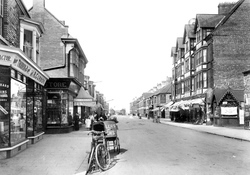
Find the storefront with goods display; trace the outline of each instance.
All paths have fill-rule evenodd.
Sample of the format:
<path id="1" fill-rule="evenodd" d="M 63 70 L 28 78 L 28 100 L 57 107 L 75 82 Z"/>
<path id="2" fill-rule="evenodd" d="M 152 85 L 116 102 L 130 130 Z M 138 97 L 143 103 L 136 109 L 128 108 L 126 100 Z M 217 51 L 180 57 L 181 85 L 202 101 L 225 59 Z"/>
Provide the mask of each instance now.
<path id="1" fill-rule="evenodd" d="M 33 143 L 41 139 L 44 133 L 43 118 L 45 112 L 44 103 L 45 96 L 44 95 L 44 86 L 49 77 L 32 61 L 19 49 L 5 46 L 1 46 L 0 49 L 0 116 L 0 159 L 8 158 L 25 149 L 29 143 Z"/>
<path id="2" fill-rule="evenodd" d="M 72 131 L 73 129 L 74 116 L 75 116 L 77 111 L 81 117 L 84 113 L 84 107 L 90 102 L 86 101 L 81 101 L 82 93 L 85 93 L 85 90 L 77 80 L 73 78 L 51 78 L 46 82 L 45 87 L 47 92 L 46 113 L 46 133 L 50 134 L 59 133 L 67 133 Z M 76 104 L 76 100 L 80 104 Z"/>

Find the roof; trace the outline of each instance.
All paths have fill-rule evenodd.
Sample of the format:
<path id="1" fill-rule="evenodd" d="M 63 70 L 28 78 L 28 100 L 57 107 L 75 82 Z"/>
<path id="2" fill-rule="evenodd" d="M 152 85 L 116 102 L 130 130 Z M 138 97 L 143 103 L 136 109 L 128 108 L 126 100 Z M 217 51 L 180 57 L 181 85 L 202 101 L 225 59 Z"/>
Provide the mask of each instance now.
<path id="1" fill-rule="evenodd" d="M 61 38 L 62 41 L 70 43 L 75 43 L 78 49 L 80 54 L 83 58 L 86 64 L 88 63 L 88 61 L 83 50 L 82 49 L 82 48 L 79 42 L 78 43 L 78 39 L 74 38 L 69 34 L 67 35 L 63 35 Z"/>
<path id="2" fill-rule="evenodd" d="M 180 48 L 184 48 L 183 39 L 182 37 L 178 37 L 176 43 L 176 49 Z"/>
<path id="3" fill-rule="evenodd" d="M 176 52 L 176 47 L 172 47 L 171 50 L 171 57 L 173 57 L 173 56 Z"/>
<path id="4" fill-rule="evenodd" d="M 239 102 L 245 101 L 244 100 L 244 90 L 237 90 L 229 88 L 225 89 L 221 89 L 218 88 L 214 89 L 214 93 L 216 100 L 217 104 L 219 104 L 226 94 L 229 93 Z"/>
<path id="5" fill-rule="evenodd" d="M 202 28 L 213 28 L 222 20 L 225 15 L 215 14 L 197 14 L 196 16 L 196 20 L 194 30 L 196 30 L 198 26 Z"/>
<path id="6" fill-rule="evenodd" d="M 171 93 L 171 84 L 169 84 L 156 91 L 153 95 L 166 94 Z"/>
<path id="7" fill-rule="evenodd" d="M 146 99 L 150 97 L 150 95 L 151 97 L 153 93 L 147 92 L 145 93 L 143 93 L 142 96 Z"/>
<path id="8" fill-rule="evenodd" d="M 225 23 L 230 17 L 238 8 L 245 0 L 239 0 L 230 11 L 217 25 L 216 28 L 217 28 Z"/>
<path id="9" fill-rule="evenodd" d="M 194 24 L 186 24 L 184 28 L 184 35 L 183 40 L 185 36 L 188 36 L 188 38 L 196 38 L 196 35 L 194 31 Z"/>
<path id="10" fill-rule="evenodd" d="M 74 99 L 91 99 L 92 101 L 93 97 L 87 92 L 89 91 L 87 91 L 82 87 L 81 87 L 79 92 L 78 93 L 77 97 Z"/>

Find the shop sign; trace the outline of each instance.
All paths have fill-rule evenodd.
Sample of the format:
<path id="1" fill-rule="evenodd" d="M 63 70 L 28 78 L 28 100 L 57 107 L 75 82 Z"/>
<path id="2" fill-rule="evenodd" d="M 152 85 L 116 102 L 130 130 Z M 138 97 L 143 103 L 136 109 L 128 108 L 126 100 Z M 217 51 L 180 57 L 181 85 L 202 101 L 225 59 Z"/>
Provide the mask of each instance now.
<path id="1" fill-rule="evenodd" d="M 59 81 L 61 80 L 54 80 L 52 81 L 47 81 L 45 85 L 45 88 L 56 89 L 65 89 L 69 88 L 70 81 L 64 80 Z"/>
<path id="2" fill-rule="evenodd" d="M 40 73 L 37 71 L 28 63 L 23 59 L 15 54 L 11 53 L 8 53 L 0 51 L 0 65 L 2 65 L 11 66 L 19 71 L 26 76 L 29 77 L 40 84 L 43 85 L 45 84 L 47 79 Z"/>
<path id="3" fill-rule="evenodd" d="M 238 114 L 237 111 L 237 107 L 221 107 L 221 115 L 237 115 Z"/>

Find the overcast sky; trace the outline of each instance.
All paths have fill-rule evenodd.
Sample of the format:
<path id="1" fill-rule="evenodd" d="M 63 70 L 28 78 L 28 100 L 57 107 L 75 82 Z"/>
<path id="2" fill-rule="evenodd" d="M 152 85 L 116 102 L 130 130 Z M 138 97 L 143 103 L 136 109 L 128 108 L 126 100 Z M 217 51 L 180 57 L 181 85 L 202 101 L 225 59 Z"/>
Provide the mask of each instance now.
<path id="1" fill-rule="evenodd" d="M 109 102 L 111 107 L 117 109 L 125 108 L 129 111 L 129 103 L 132 102 L 133 98 L 138 97 L 166 79 L 167 76 L 171 77 L 172 61 L 170 56 L 171 48 L 175 46 L 177 37 L 183 37 L 184 25 L 188 23 L 190 19 L 195 18 L 197 14 L 218 14 L 218 4 L 222 2 L 236 2 L 236 0 L 140 0 L 45 0 L 45 7 L 57 18 L 64 21 L 69 27 L 69 33 L 80 42 L 82 48 L 89 62 L 86 67 L 85 74 L 89 76 L 92 81 L 96 82 L 96 90 L 104 94 L 107 101 L 115 99 Z M 32 5 L 34 0 L 23 0 L 28 10 Z"/>

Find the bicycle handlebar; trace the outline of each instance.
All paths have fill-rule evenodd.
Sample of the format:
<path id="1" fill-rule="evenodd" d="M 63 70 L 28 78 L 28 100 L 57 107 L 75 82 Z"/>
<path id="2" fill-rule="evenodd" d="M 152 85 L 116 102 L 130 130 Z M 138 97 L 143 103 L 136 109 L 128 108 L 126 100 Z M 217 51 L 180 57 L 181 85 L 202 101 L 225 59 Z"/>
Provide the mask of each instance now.
<path id="1" fill-rule="evenodd" d="M 88 134 L 88 135 L 91 134 L 98 134 L 96 135 L 101 134 L 105 134 L 107 132 L 103 131 L 99 131 L 91 130 Z"/>

